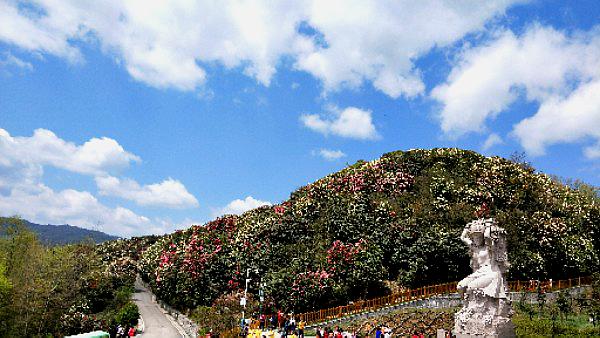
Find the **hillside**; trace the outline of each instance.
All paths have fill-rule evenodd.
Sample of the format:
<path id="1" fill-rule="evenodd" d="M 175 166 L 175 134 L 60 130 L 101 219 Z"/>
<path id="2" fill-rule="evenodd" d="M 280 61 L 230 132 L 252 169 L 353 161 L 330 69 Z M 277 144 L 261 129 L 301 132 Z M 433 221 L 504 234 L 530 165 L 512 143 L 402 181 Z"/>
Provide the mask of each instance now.
<path id="1" fill-rule="evenodd" d="M 496 157 L 486 157 L 471 151 L 455 149 L 393 151 L 372 162 L 361 161 L 293 192 L 288 200 L 280 204 L 256 209 L 239 216 L 228 216 L 163 237 L 144 251 L 139 267 L 159 297 L 178 308 L 191 309 L 201 305 L 210 305 L 218 298 L 244 287 L 246 272 L 251 274 L 250 292 L 257 295 L 260 282 L 265 284 L 267 311 L 276 308 L 299 311 L 346 303 L 354 299 L 374 296 L 402 286 L 415 286 L 459 280 L 470 272 L 467 248 L 459 239 L 461 231 L 484 202 L 490 206 L 491 214 L 508 232 L 509 258 L 512 264 L 509 279 L 560 278 L 589 274 L 599 269 L 600 229 L 600 209 L 597 193 L 567 186 L 525 165 Z"/>
<path id="2" fill-rule="evenodd" d="M 118 237 L 104 233 L 99 231 L 86 229 L 75 226 L 67 225 L 46 225 L 38 224 L 23 220 L 23 225 L 36 234 L 40 242 L 49 245 L 59 245 L 79 243 L 87 240 L 91 240 L 96 243 L 101 243 L 107 241 L 118 239 Z M 10 218 L 0 217 L 0 224 L 10 224 Z"/>

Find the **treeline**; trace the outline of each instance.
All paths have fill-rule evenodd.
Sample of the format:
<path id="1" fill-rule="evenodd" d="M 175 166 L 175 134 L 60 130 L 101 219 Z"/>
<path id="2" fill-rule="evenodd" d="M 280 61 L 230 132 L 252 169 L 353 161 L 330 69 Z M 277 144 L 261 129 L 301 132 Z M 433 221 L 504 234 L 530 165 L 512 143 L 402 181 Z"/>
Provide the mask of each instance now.
<path id="1" fill-rule="evenodd" d="M 99 256 L 93 242 L 74 245 L 48 247 L 40 243 L 36 235 L 25 227 L 20 219 L 14 218 L 3 230 L 6 235 L 0 238 L 0 337 L 24 337 L 61 336 L 86 332 L 98 329 L 110 330 L 120 322 L 124 324 L 137 321 L 137 308 L 132 309 L 130 298 L 133 291 L 133 277 L 129 275 L 111 273 Z"/>

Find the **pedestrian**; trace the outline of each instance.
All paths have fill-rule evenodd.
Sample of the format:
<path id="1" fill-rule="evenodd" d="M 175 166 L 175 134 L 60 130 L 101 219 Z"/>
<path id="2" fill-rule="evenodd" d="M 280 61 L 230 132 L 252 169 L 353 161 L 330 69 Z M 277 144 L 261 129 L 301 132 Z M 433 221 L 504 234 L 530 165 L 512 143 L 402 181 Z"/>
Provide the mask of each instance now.
<path id="1" fill-rule="evenodd" d="M 134 327 L 130 327 L 129 331 L 128 333 L 129 337 L 134 337 L 136 332 L 135 333 L 135 329 Z"/>
<path id="2" fill-rule="evenodd" d="M 391 329 L 389 327 L 385 326 L 383 330 L 383 337 L 386 338 L 391 338 Z"/>
<path id="3" fill-rule="evenodd" d="M 273 328 L 277 327 L 277 319 L 276 314 L 273 314 L 271 317 L 271 328 Z"/>
<path id="4" fill-rule="evenodd" d="M 283 313 L 280 309 L 277 313 L 277 320 L 278 328 L 281 328 L 281 326 L 283 322 Z"/>
<path id="5" fill-rule="evenodd" d="M 378 326 L 376 329 L 375 333 L 375 337 L 378 338 L 382 338 L 382 334 L 381 327 Z"/>
<path id="6" fill-rule="evenodd" d="M 300 338 L 304 338 L 304 334 L 305 322 L 301 319 L 298 323 L 298 337 Z"/>

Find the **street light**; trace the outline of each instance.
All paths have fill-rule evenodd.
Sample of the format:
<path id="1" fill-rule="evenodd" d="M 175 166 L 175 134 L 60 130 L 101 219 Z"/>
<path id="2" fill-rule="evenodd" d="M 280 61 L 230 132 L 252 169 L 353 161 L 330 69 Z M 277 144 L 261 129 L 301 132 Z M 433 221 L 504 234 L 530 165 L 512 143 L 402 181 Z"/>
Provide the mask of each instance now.
<path id="1" fill-rule="evenodd" d="M 240 305 L 244 306 L 243 307 L 242 316 L 242 328 L 244 327 L 245 323 L 245 314 L 247 299 L 247 294 L 249 282 L 252 280 L 249 278 L 250 268 L 247 269 L 245 288 L 244 292 L 244 296 L 240 299 Z"/>

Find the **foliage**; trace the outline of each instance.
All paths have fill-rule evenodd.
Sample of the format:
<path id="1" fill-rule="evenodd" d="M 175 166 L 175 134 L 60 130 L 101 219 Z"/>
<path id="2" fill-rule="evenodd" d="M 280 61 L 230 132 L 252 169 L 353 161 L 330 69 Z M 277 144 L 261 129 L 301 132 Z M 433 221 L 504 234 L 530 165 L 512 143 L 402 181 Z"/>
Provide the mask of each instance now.
<path id="1" fill-rule="evenodd" d="M 132 280 L 129 275 L 119 273 L 103 262 L 93 243 L 48 247 L 41 244 L 34 233 L 26 229 L 21 220 L 13 217 L 4 231 L 6 235 L 0 239 L 0 336 L 60 336 L 85 332 L 97 329 L 107 329 L 114 321 L 114 315 L 130 299 Z"/>
<path id="2" fill-rule="evenodd" d="M 240 303 L 240 299 L 244 294 L 235 292 L 224 294 L 217 298 L 211 306 L 201 306 L 195 309 L 191 314 L 191 318 L 197 322 L 199 327 L 199 331 L 206 333 L 211 331 L 216 332 L 233 332 L 239 329 L 242 316 L 243 307 Z M 250 296 L 247 300 L 246 309 L 246 313 L 248 318 L 254 311 L 258 310 L 258 303 Z"/>
<path id="3" fill-rule="evenodd" d="M 564 320 L 559 320 L 553 319 L 549 310 L 540 317 L 534 317 L 530 319 L 527 314 L 517 312 L 513 318 L 513 323 L 515 324 L 517 336 L 538 337 L 558 336 L 596 337 L 600 337 L 600 327 L 595 327 L 589 323 L 589 317 L 583 314 L 573 315 Z"/>
<path id="4" fill-rule="evenodd" d="M 278 205 L 257 208 L 239 216 L 228 216 L 160 238 L 140 254 L 139 269 L 159 297 L 181 309 L 193 309 L 199 306 L 210 306 L 219 296 L 244 288 L 245 271 L 250 270 L 249 292 L 257 295 L 260 282 L 266 283 L 265 290 L 277 308 L 296 311 L 333 306 L 389 292 L 388 285 L 411 287 L 458 280 L 470 272 L 468 250 L 459 239 L 461 230 L 484 201 L 490 206 L 491 214 L 507 230 L 511 279 L 557 279 L 590 274 L 599 270 L 600 226 L 600 203 L 590 187 L 583 185 L 565 185 L 546 175 L 537 173 L 521 158 L 516 159 L 519 163 L 497 157 L 485 157 L 474 152 L 455 149 L 431 149 L 389 153 L 371 162 L 361 161 L 293 192 L 288 200 Z"/>
<path id="5" fill-rule="evenodd" d="M 140 316 L 138 306 L 131 302 L 129 302 L 121 308 L 115 317 L 116 324 L 119 324 L 125 326 L 135 326 L 137 323 Z"/>

